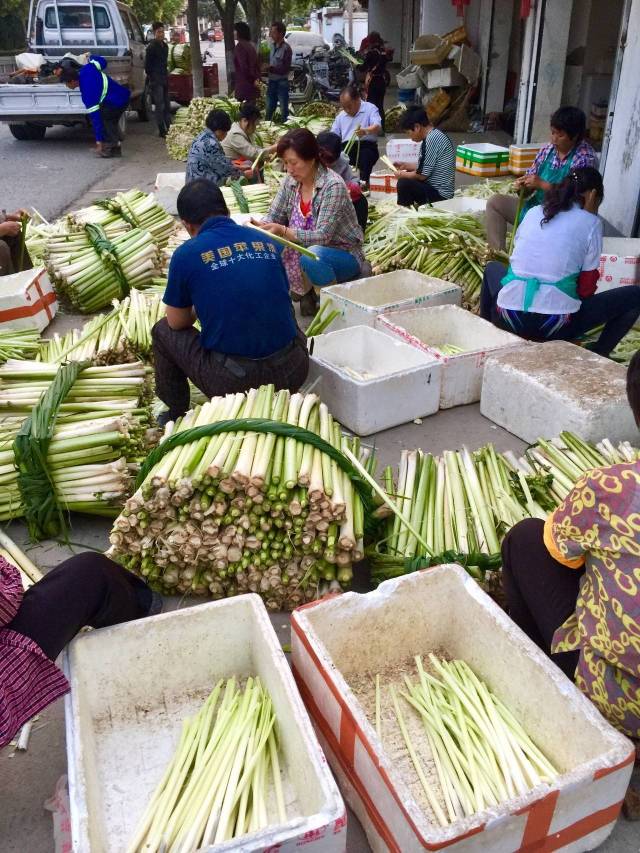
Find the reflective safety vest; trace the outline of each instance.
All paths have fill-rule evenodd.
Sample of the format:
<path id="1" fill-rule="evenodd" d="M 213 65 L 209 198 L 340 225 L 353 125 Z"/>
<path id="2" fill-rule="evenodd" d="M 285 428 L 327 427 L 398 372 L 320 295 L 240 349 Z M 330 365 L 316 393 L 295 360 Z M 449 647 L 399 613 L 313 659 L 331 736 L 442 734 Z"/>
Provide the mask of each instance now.
<path id="1" fill-rule="evenodd" d="M 98 111 L 108 92 L 109 78 L 104 72 L 100 64 L 97 60 L 90 60 L 90 64 L 94 65 L 98 70 L 102 77 L 102 90 L 98 104 L 95 105 L 87 109 L 87 113 L 91 113 Z"/>

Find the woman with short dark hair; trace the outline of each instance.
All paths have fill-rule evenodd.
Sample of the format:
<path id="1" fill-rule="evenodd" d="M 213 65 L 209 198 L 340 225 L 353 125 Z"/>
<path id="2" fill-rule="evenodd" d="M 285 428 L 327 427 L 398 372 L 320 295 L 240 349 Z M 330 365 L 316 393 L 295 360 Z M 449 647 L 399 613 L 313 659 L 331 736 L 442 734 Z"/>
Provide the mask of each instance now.
<path id="1" fill-rule="evenodd" d="M 239 21 L 235 23 L 234 28 L 237 42 L 234 48 L 233 57 L 235 77 L 234 86 L 235 95 L 238 100 L 253 103 L 258 96 L 258 84 L 260 80 L 260 65 L 256 49 L 251 40 L 250 28 L 247 23 Z"/>
<path id="2" fill-rule="evenodd" d="M 488 202 L 486 212 L 486 225 L 488 244 L 496 250 L 504 250 L 506 246 L 506 233 L 508 225 L 513 224 L 517 227 L 531 208 L 542 203 L 545 191 L 564 180 L 571 171 L 585 167 L 597 167 L 597 159 L 595 151 L 585 138 L 586 118 L 583 111 L 575 107 L 565 106 L 555 111 L 550 119 L 551 141 L 540 149 L 533 163 L 524 176 L 514 182 L 519 189 L 525 188 L 534 191 L 521 211 L 519 222 L 515 222 L 518 200 L 514 195 L 493 195 Z"/>
<path id="3" fill-rule="evenodd" d="M 230 177 L 237 177 L 241 174 L 231 163 L 225 154 L 221 144 L 231 127 L 231 121 L 227 113 L 222 110 L 211 110 L 206 119 L 206 128 L 194 139 L 187 158 L 186 175 L 186 184 L 201 177 L 211 181 L 217 186 L 221 186 Z"/>
<path id="4" fill-rule="evenodd" d="M 291 249 L 286 249 L 283 256 L 293 297 L 301 301 L 301 313 L 306 316 L 314 315 L 318 302 L 314 288 L 355 279 L 361 274 L 362 266 L 365 261 L 362 249 L 363 235 L 344 182 L 337 174 L 322 165 L 317 140 L 308 129 L 297 129 L 286 134 L 278 141 L 277 154 L 283 161 L 288 174 L 281 186 L 261 226 L 290 241 L 311 248 L 318 260 L 308 258 Z"/>

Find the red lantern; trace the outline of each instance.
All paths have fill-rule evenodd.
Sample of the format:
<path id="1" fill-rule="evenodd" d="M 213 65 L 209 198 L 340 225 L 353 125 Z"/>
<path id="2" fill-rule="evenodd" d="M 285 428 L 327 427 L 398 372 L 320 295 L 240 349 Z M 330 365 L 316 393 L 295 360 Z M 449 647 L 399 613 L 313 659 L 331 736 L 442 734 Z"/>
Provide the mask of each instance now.
<path id="1" fill-rule="evenodd" d="M 521 14 L 520 16 L 522 20 L 528 18 L 531 11 L 532 5 L 532 0 L 521 0 Z"/>
<path id="2" fill-rule="evenodd" d="M 458 16 L 464 17 L 464 7 L 469 5 L 470 0 L 452 0 L 452 5 L 456 7 Z"/>

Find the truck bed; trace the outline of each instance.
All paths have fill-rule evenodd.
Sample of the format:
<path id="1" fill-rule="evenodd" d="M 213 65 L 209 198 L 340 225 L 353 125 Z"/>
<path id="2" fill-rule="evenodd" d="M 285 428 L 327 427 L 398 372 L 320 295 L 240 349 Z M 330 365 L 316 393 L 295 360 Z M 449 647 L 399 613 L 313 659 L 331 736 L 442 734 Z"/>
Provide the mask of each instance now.
<path id="1" fill-rule="evenodd" d="M 0 84 L 0 121 L 13 122 L 36 121 L 49 121 L 53 123 L 62 123 L 83 120 L 86 115 L 86 110 L 78 90 L 71 90 L 60 84 L 33 84 Z"/>

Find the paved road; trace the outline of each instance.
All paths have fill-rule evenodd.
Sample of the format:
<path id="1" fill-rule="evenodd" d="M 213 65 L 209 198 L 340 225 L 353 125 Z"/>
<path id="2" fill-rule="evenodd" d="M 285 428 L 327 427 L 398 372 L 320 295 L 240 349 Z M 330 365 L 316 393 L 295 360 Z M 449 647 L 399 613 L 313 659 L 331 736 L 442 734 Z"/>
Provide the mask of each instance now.
<path id="1" fill-rule="evenodd" d="M 117 160 L 100 160 L 92 151 L 93 137 L 90 129 L 57 127 L 49 128 L 43 141 L 23 142 L 14 139 L 6 124 L 0 124 L 0 209 L 13 210 L 19 207 L 34 207 L 47 218 L 55 217 L 66 211 L 91 188 L 99 183 L 115 190 L 138 185 L 136 181 L 132 184 L 118 184 L 107 180 L 112 174 L 115 179 L 127 159 L 131 163 L 138 162 L 143 172 L 147 172 L 152 162 L 165 159 L 164 145 L 157 137 L 154 122 L 140 123 L 135 113 L 130 113 L 122 163 Z M 226 92 L 226 75 L 224 71 L 224 51 L 222 43 L 215 43 L 215 50 L 219 71 L 221 90 Z M 175 163 L 172 171 L 179 171 L 182 167 Z"/>

